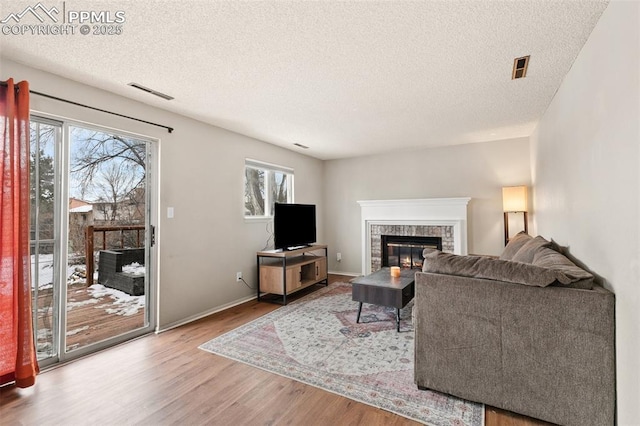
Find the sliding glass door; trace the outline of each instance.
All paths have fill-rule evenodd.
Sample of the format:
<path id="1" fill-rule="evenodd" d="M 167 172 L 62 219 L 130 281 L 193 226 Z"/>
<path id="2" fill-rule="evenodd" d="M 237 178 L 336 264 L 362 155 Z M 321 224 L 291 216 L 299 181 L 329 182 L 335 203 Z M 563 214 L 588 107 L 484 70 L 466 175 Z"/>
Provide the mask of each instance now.
<path id="1" fill-rule="evenodd" d="M 32 116 L 32 271 L 34 294 L 34 314 L 38 354 L 42 364 L 73 358 L 123 341 L 151 331 L 154 325 L 152 311 L 155 289 L 153 270 L 155 256 L 152 244 L 154 218 L 149 215 L 154 199 L 152 177 L 153 141 L 136 136 L 83 124 L 60 122 Z"/>

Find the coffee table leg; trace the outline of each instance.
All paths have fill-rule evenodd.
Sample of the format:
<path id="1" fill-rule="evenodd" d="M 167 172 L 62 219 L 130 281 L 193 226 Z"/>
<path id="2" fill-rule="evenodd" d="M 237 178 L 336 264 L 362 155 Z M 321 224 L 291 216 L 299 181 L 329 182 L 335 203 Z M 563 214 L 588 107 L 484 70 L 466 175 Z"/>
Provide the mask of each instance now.
<path id="1" fill-rule="evenodd" d="M 357 319 L 356 322 L 359 323 L 359 321 L 361 313 L 363 302 L 359 302 L 359 306 L 357 315 Z"/>
<path id="2" fill-rule="evenodd" d="M 397 332 L 401 331 L 400 330 L 400 309 L 398 308 L 396 309 L 397 319 Z"/>

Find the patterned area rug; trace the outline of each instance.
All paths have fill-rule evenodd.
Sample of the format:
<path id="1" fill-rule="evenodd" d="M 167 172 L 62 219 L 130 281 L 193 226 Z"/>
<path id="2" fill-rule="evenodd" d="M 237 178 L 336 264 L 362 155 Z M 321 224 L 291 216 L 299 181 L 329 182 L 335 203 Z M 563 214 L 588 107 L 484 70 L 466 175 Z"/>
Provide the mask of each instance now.
<path id="1" fill-rule="evenodd" d="M 484 406 L 435 392 L 418 390 L 413 380 L 414 334 L 411 322 L 411 303 L 401 311 L 401 332 L 395 330 L 395 309 L 364 304 L 359 325 L 356 321 L 358 303 L 351 300 L 351 284 L 335 283 L 201 345 L 200 349 L 251 365 L 397 414 L 428 425 L 439 426 L 483 425 L 484 421 Z"/>

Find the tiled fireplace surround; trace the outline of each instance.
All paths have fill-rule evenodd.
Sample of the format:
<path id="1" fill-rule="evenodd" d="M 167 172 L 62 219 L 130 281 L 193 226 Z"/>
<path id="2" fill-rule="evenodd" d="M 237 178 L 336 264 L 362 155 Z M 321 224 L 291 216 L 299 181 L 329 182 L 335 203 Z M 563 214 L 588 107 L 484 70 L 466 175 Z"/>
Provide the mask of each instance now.
<path id="1" fill-rule="evenodd" d="M 358 201 L 361 207 L 361 215 L 363 257 L 362 273 L 366 275 L 380 268 L 381 260 L 381 235 L 424 236 L 441 237 L 443 251 L 458 254 L 467 254 L 467 206 L 470 198 L 458 198 L 417 199 L 401 200 L 372 200 Z"/>

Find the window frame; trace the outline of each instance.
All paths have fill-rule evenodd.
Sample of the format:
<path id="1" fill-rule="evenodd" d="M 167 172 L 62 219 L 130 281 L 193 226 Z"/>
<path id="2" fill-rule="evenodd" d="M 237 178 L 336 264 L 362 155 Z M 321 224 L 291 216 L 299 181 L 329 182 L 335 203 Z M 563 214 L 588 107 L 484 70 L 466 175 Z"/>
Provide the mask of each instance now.
<path id="1" fill-rule="evenodd" d="M 270 179 L 271 173 L 281 173 L 286 175 L 287 189 L 287 203 L 294 203 L 294 169 L 289 167 L 279 165 L 249 158 L 245 158 L 245 162 L 243 170 L 243 204 L 242 206 L 244 219 L 252 221 L 257 220 L 271 220 L 273 216 L 271 197 Z M 247 214 L 246 207 L 247 179 L 247 168 L 261 170 L 265 173 L 264 178 L 264 215 L 253 215 Z"/>

